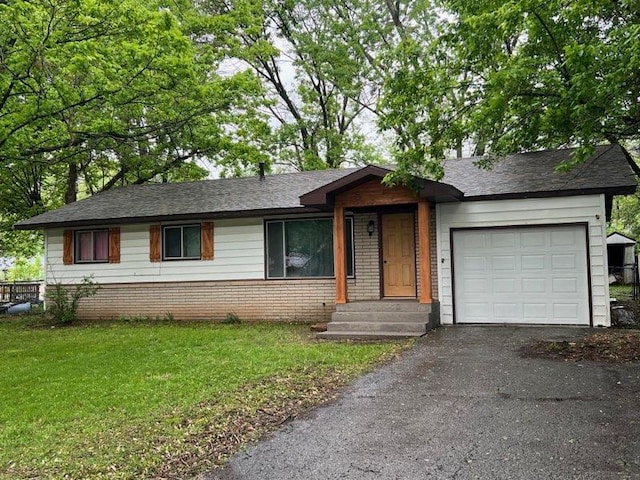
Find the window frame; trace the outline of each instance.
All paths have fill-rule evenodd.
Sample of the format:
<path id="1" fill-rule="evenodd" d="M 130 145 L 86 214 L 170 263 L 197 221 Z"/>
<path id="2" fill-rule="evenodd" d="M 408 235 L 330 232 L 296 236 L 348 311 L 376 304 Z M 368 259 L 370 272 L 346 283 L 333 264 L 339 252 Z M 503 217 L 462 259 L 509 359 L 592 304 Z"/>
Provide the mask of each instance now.
<path id="1" fill-rule="evenodd" d="M 286 265 L 283 265 L 284 276 L 269 276 L 269 261 L 270 257 L 268 235 L 268 224 L 282 223 L 282 239 L 283 262 L 286 257 L 286 247 L 285 243 L 286 235 L 286 222 L 295 222 L 319 220 L 330 220 L 332 228 L 332 241 L 333 239 L 333 225 L 334 217 L 321 217 L 285 218 L 278 218 L 264 221 L 265 279 L 268 280 L 302 280 L 325 279 L 334 279 L 336 275 L 328 276 L 286 276 Z M 346 241 L 351 243 L 351 256 L 352 273 L 347 275 L 347 279 L 354 279 L 356 275 L 355 248 L 355 221 L 352 215 L 345 216 Z M 348 250 L 349 248 L 345 248 L 345 257 Z M 349 260 L 347 257 L 347 272 Z"/>
<path id="2" fill-rule="evenodd" d="M 110 249 L 111 245 L 110 244 L 111 240 L 109 230 L 108 228 L 98 228 L 92 229 L 73 230 L 73 264 L 94 264 L 109 263 Z M 95 259 L 95 235 L 97 232 L 106 233 L 107 239 L 107 254 L 105 259 Z M 80 243 L 79 238 L 81 234 L 85 234 L 90 232 L 91 236 L 91 245 L 92 259 L 88 260 L 80 260 Z"/>
<path id="3" fill-rule="evenodd" d="M 161 257 L 162 261 L 167 261 L 202 260 L 202 226 L 200 222 L 195 224 L 186 224 L 166 225 L 162 225 L 161 232 Z M 184 228 L 197 227 L 200 241 L 199 256 L 185 256 Z M 166 254 L 166 229 L 180 229 L 180 244 L 181 256 L 172 256 L 168 257 Z"/>

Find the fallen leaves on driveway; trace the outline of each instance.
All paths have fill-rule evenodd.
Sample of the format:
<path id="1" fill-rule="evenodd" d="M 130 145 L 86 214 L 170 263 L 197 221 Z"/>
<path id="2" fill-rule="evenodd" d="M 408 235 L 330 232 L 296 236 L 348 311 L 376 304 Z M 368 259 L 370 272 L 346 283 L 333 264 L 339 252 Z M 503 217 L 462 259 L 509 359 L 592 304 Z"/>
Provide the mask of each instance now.
<path id="1" fill-rule="evenodd" d="M 525 346 L 521 350 L 522 356 L 549 358 L 567 361 L 597 361 L 615 363 L 626 363 L 640 361 L 640 332 L 624 332 L 609 331 L 595 334 L 576 340 L 553 341 L 541 340 Z"/>

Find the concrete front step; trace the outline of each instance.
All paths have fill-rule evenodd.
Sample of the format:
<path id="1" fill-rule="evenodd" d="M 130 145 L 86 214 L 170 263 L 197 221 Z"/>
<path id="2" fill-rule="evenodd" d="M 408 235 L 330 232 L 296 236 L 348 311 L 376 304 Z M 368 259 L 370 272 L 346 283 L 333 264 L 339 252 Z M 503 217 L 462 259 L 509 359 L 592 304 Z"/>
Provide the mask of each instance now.
<path id="1" fill-rule="evenodd" d="M 375 340 L 398 339 L 423 336 L 427 332 L 417 333 L 396 332 L 386 331 L 375 332 L 359 331 L 327 331 L 316 334 L 318 338 L 324 339 L 343 340 Z"/>
<path id="2" fill-rule="evenodd" d="M 332 315 L 331 321 L 327 325 L 327 331 L 318 334 L 318 338 L 353 339 L 375 339 L 413 337 L 425 335 L 428 330 L 437 327 L 439 316 L 437 303 L 431 304 L 419 304 L 416 299 L 396 300 L 385 299 L 376 301 L 359 301 L 336 305 L 336 310 Z"/>
<path id="3" fill-rule="evenodd" d="M 404 312 L 351 312 L 339 311 L 333 313 L 331 319 L 332 322 L 350 322 L 357 323 L 364 322 L 371 323 L 376 322 L 389 323 L 393 323 L 397 322 L 402 323 L 427 323 L 429 320 L 429 313 L 422 312 L 418 313 Z"/>
<path id="4" fill-rule="evenodd" d="M 411 312 L 415 313 L 419 312 L 428 313 L 432 311 L 432 304 L 421 304 L 414 300 L 386 300 L 358 301 L 341 304 L 336 304 L 336 312 Z"/>
<path id="5" fill-rule="evenodd" d="M 327 324 L 327 332 L 370 332 L 373 334 L 380 332 L 390 332 L 421 335 L 427 332 L 427 323 L 423 319 L 422 323 L 400 322 L 347 322 L 333 321 Z"/>

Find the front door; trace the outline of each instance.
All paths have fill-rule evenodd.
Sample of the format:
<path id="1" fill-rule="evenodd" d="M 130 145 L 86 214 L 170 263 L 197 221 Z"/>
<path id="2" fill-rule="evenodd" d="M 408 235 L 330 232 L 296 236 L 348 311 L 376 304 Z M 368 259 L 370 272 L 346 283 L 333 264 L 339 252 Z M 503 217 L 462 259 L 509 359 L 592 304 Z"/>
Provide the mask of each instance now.
<path id="1" fill-rule="evenodd" d="M 398 214 L 386 214 L 382 216 L 381 224 L 382 242 L 383 286 L 383 297 L 416 297 L 416 270 L 415 247 L 414 213 L 400 213 Z"/>

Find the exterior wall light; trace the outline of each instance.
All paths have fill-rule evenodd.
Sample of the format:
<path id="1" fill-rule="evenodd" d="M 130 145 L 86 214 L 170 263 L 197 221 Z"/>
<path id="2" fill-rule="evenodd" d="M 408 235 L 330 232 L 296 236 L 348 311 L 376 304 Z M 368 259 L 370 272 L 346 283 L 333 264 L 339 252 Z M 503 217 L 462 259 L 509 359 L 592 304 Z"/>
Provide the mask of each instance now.
<path id="1" fill-rule="evenodd" d="M 375 224 L 373 220 L 370 220 L 367 225 L 367 231 L 370 237 L 373 235 L 375 228 Z"/>

